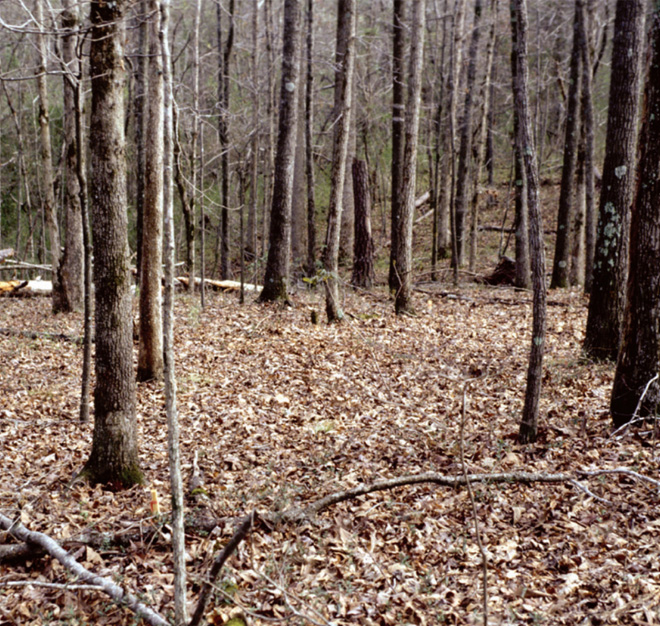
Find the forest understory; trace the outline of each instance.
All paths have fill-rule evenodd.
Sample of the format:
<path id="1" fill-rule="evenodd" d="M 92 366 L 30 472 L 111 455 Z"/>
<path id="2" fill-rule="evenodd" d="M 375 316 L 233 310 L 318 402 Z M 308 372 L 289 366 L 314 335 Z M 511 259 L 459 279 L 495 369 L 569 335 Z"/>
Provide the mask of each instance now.
<path id="1" fill-rule="evenodd" d="M 194 602 L 214 555 L 226 544 L 242 517 L 256 510 L 255 526 L 221 572 L 208 613 L 208 624 L 224 624 L 239 612 L 248 624 L 482 624 L 482 562 L 468 490 L 428 484 L 409 485 L 347 500 L 302 521 L 273 523 L 273 513 L 309 504 L 330 493 L 378 480 L 433 471 L 448 475 L 527 471 L 551 474 L 625 468 L 656 478 L 660 451 L 652 427 L 630 428 L 613 436 L 608 411 L 613 366 L 585 361 L 580 354 L 588 301 L 579 290 L 551 291 L 539 442 L 523 448 L 516 441 L 523 401 L 531 322 L 531 293 L 471 284 L 428 283 L 416 295 L 417 317 L 394 316 L 391 300 L 382 289 L 367 293 L 344 292 L 347 319 L 341 325 L 311 324 L 311 310 L 323 311 L 323 291 L 297 291 L 292 308 L 238 302 L 234 294 L 212 294 L 205 309 L 190 295 L 177 298 L 175 340 L 184 483 L 188 484 L 196 452 L 203 485 L 186 502 L 189 601 Z M 59 540 L 87 568 L 125 586 L 163 615 L 171 615 L 173 584 L 168 528 L 169 490 L 164 399 L 160 383 L 138 385 L 139 455 L 147 484 L 117 493 L 71 481 L 89 456 L 93 427 L 77 422 L 82 346 L 58 338 L 1 335 L 0 340 L 0 455 L 0 511 Z M 660 620 L 660 496 L 657 487 L 640 482 L 631 474 L 614 474 L 583 481 L 586 493 L 569 484 L 472 483 L 477 523 L 487 556 L 488 614 L 490 624 L 657 624 Z M 55 559 L 32 557 L 0 562 L 0 624 L 136 624 L 140 620 L 99 591 L 81 588 Z M 82 336 L 82 315 L 52 317 L 49 298 L 0 300 L 0 328 Z M 151 489 L 160 495 L 162 515 L 150 514 Z M 464 436 L 461 440 L 462 399 L 466 397 Z M 16 542 L 2 532 L 0 549 Z"/>

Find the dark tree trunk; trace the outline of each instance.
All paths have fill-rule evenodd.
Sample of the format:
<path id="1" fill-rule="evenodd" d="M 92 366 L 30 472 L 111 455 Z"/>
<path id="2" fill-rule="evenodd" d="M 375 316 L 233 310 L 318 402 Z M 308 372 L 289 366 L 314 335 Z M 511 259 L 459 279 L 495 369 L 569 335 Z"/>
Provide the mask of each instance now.
<path id="1" fill-rule="evenodd" d="M 641 0 L 618 0 L 615 19 L 605 160 L 603 170 L 591 292 L 584 345 L 585 352 L 592 358 L 616 360 L 621 334 L 621 321 L 625 300 L 625 283 L 627 275 L 629 216 L 634 184 L 636 140 L 641 76 L 641 63 L 644 38 L 644 19 L 645 3 Z"/>
<path id="2" fill-rule="evenodd" d="M 660 385 L 657 378 L 660 367 L 660 328 L 658 324 L 660 305 L 660 46 L 660 6 L 655 2 L 652 27 L 650 64 L 646 82 L 640 139 L 640 156 L 634 202 L 632 206 L 630 234 L 630 261 L 622 339 L 615 375 L 610 406 L 614 425 L 618 427 L 632 420 L 639 403 L 639 417 L 656 416 L 660 402 Z"/>
<path id="3" fill-rule="evenodd" d="M 539 203 L 538 174 L 528 95 L 527 32 L 527 0 L 515 0 L 511 4 L 511 20 L 512 32 L 515 32 L 515 45 L 513 59 L 516 67 L 514 85 L 514 99 L 519 121 L 517 140 L 519 151 L 523 156 L 526 175 L 527 197 L 530 221 L 529 230 L 531 253 L 533 293 L 533 310 L 532 341 L 527 376 L 525 399 L 519 434 L 520 443 L 534 442 L 537 438 L 540 394 L 541 389 L 543 354 L 545 347 L 546 307 L 545 263 L 543 241 L 543 230 Z"/>
<path id="4" fill-rule="evenodd" d="M 268 257 L 263 289 L 260 296 L 262 302 L 277 300 L 288 301 L 287 284 L 289 269 L 291 212 L 299 92 L 300 12 L 300 0 L 285 0 L 284 13 L 282 68 L 277 149 L 275 164 L 273 193 L 271 210 Z"/>
<path id="5" fill-rule="evenodd" d="M 352 282 L 354 286 L 368 289 L 373 286 L 374 276 L 374 267 L 373 263 L 374 251 L 371 224 L 371 203 L 367 164 L 362 160 L 354 159 L 352 166 L 353 188 L 354 194 L 355 220 L 354 255 Z"/>
<path id="6" fill-rule="evenodd" d="M 84 471 L 91 481 L 108 484 L 116 488 L 128 487 L 143 480 L 138 464 L 137 435 L 135 413 L 135 377 L 133 367 L 132 334 L 132 297 L 130 291 L 130 257 L 127 238 L 127 205 L 123 94 L 124 68 L 122 44 L 123 36 L 122 23 L 126 0 L 117 0 L 111 3 L 95 0 L 91 2 L 90 19 L 92 25 L 90 47 L 90 66 L 92 97 L 90 134 L 92 215 L 93 219 L 94 275 L 96 311 L 95 355 L 96 385 L 94 394 L 95 420 L 91 454 Z"/>
<path id="7" fill-rule="evenodd" d="M 575 10 L 571 58 L 567 109 L 562 174 L 557 223 L 557 232 L 552 276 L 550 288 L 565 288 L 569 286 L 569 265 L 571 249 L 571 236 L 574 210 L 575 192 L 575 180 L 579 131 L 580 55 L 581 57 L 579 26 L 579 8 L 576 2 Z"/>
<path id="8" fill-rule="evenodd" d="M 404 145 L 405 81 L 405 9 L 406 3 L 402 0 L 394 0 L 393 17 L 393 41 L 392 114 L 392 147 L 391 170 L 391 237 L 390 260 L 388 284 L 391 291 L 396 292 L 400 281 L 395 255 L 399 245 L 398 238 L 400 230 L 401 199 L 401 189 Z"/>

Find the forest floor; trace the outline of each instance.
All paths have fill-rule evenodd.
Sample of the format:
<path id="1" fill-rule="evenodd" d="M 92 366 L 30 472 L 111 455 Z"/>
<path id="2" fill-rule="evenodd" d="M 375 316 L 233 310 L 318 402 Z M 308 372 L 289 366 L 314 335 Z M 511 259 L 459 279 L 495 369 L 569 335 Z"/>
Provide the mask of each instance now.
<path id="1" fill-rule="evenodd" d="M 588 301 L 578 290 L 550 291 L 539 442 L 525 447 L 515 443 L 524 395 L 531 322 L 531 294 L 471 284 L 428 284 L 416 295 L 417 317 L 396 317 L 385 291 L 359 294 L 346 290 L 344 308 L 350 315 L 342 325 L 311 324 L 310 309 L 323 311 L 322 292 L 297 292 L 293 308 L 238 303 L 235 295 L 212 294 L 205 310 L 189 295 L 177 298 L 175 336 L 184 479 L 188 481 L 196 451 L 207 496 L 189 496 L 187 544 L 190 601 L 194 600 L 213 557 L 232 535 L 237 521 L 250 512 L 280 511 L 365 482 L 430 471 L 461 476 L 461 440 L 469 473 L 528 471 L 554 473 L 626 467 L 657 479 L 660 447 L 649 428 L 629 429 L 612 438 L 608 407 L 613 366 L 585 361 L 580 354 Z M 207 622 L 222 625 L 239 606 L 250 624 L 420 625 L 482 623 L 482 557 L 476 540 L 474 515 L 467 489 L 421 484 L 373 493 L 332 506 L 313 519 L 297 523 L 259 524 L 222 570 Z M 159 383 L 138 385 L 139 455 L 148 483 L 120 494 L 70 481 L 89 455 L 93 426 L 78 424 L 81 346 L 64 340 L 0 335 L 0 511 L 73 546 L 70 551 L 89 569 L 119 581 L 164 615 L 171 615 L 173 579 L 166 523 L 169 487 L 163 390 Z M 626 474 L 585 481 L 589 494 L 569 484 L 473 484 L 478 527 L 487 554 L 488 610 L 490 624 L 660 624 L 660 494 Z M 136 624 L 135 616 L 95 590 L 43 586 L 39 583 L 72 583 L 70 575 L 54 559 L 39 558 L 0 565 L 0 624 Z M 51 316 L 49 298 L 0 300 L 0 328 L 82 335 L 82 316 Z M 101 546 L 74 543 L 92 532 L 107 533 Z M 150 489 L 160 493 L 163 516 L 150 514 Z M 464 388 L 467 401 L 463 440 L 460 431 Z"/>

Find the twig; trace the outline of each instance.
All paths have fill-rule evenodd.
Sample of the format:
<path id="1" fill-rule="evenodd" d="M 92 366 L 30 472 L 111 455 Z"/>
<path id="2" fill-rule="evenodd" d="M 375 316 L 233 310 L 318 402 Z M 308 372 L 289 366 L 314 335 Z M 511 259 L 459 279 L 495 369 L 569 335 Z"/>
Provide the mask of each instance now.
<path id="1" fill-rule="evenodd" d="M 8 581 L 0 582 L 0 587 L 6 587 L 33 586 L 66 590 L 90 590 L 103 591 L 103 587 L 99 585 L 78 584 L 58 583 L 51 583 L 42 581 L 30 580 L 24 580 L 20 581 Z"/>
<path id="2" fill-rule="evenodd" d="M 198 626 L 203 616 L 208 603 L 210 594 L 213 588 L 213 584 L 226 561 L 237 548 L 241 542 L 247 535 L 253 525 L 254 512 L 245 517 L 240 526 L 220 554 L 216 557 L 212 566 L 209 572 L 208 578 L 202 586 L 195 611 L 189 623 L 189 626 Z"/>
<path id="3" fill-rule="evenodd" d="M 609 437 L 614 437 L 621 431 L 626 429 L 630 426 L 636 423 L 645 421 L 646 417 L 637 417 L 642 403 L 652 383 L 656 381 L 659 376 L 657 372 L 646 384 L 637 404 L 634 412 L 630 420 L 621 426 L 612 433 Z"/>
<path id="4" fill-rule="evenodd" d="M 38 545 L 84 582 L 99 587 L 118 605 L 124 605 L 141 617 L 152 626 L 170 626 L 166 620 L 141 602 L 131 593 L 123 589 L 109 579 L 101 577 L 90 572 L 79 563 L 52 538 L 42 533 L 29 530 L 20 523 L 13 523 L 11 519 L 0 513 L 0 527 L 8 531 L 16 538 L 26 543 Z"/>
<path id="5" fill-rule="evenodd" d="M 36 339 L 43 338 L 58 341 L 70 342 L 76 344 L 82 344 L 82 338 L 77 336 L 64 334 L 65 333 L 54 333 L 18 330 L 9 328 L 2 327 L 0 330 L 1 335 L 20 337 L 31 339 Z"/>
<path id="6" fill-rule="evenodd" d="M 476 504 L 465 461 L 464 446 L 464 431 L 466 418 L 467 390 L 468 382 L 466 382 L 463 388 L 462 399 L 462 405 L 460 431 L 460 456 L 463 473 L 471 504 L 476 538 L 482 559 L 482 566 L 483 588 L 482 596 L 483 608 L 483 622 L 484 626 L 488 626 L 488 589 L 487 585 L 488 579 L 488 565 L 487 554 L 482 543 Z"/>

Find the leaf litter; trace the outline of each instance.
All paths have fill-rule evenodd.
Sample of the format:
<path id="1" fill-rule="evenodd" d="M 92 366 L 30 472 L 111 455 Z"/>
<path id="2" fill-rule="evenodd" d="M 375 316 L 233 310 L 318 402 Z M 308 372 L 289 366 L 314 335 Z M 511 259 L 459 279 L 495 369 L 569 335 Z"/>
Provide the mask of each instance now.
<path id="1" fill-rule="evenodd" d="M 627 467 L 657 479 L 659 454 L 652 432 L 632 429 L 613 439 L 607 413 L 613 366 L 584 361 L 580 352 L 587 302 L 578 291 L 552 292 L 541 406 L 541 436 L 535 445 L 521 447 L 515 440 L 523 401 L 531 322 L 530 295 L 510 290 L 462 286 L 460 299 L 432 289 L 417 300 L 418 316 L 397 318 L 384 294 L 346 295 L 347 321 L 340 325 L 311 324 L 310 309 L 322 309 L 321 293 L 297 293 L 293 309 L 249 303 L 241 307 L 232 295 L 213 295 L 204 311 L 187 295 L 177 299 L 175 343 L 184 481 L 189 479 L 196 452 L 203 485 L 187 500 L 189 600 L 194 601 L 213 557 L 232 536 L 237 521 L 251 511 L 281 511 L 372 480 L 430 471 L 461 475 L 459 430 L 462 392 L 469 378 L 465 454 L 469 473 L 525 470 L 549 473 Z M 249 624 L 463 624 L 481 624 L 481 563 L 467 490 L 423 484 L 374 493 L 337 504 L 313 519 L 296 524 L 263 525 L 251 534 L 223 568 L 208 614 L 208 624 L 225 624 L 239 608 Z M 171 615 L 173 589 L 167 520 L 169 487 L 163 390 L 159 382 L 138 385 L 139 456 L 148 483 L 119 494 L 70 481 L 84 463 L 91 446 L 92 426 L 78 424 L 81 346 L 53 339 L 0 336 L 0 453 L 0 511 L 58 539 L 91 571 L 111 577 L 136 593 L 162 615 Z M 614 503 L 610 507 L 565 484 L 473 484 L 481 534 L 488 557 L 489 621 L 496 624 L 660 624 L 660 494 L 624 476 L 609 476 L 589 484 L 593 493 Z M 71 577 L 55 560 L 34 558 L 0 564 L 0 624 L 88 624 L 135 624 L 135 617 L 95 590 L 77 589 Z M 0 326 L 81 336 L 81 315 L 52 317 L 49 299 L 2 300 Z M 151 488 L 160 494 L 162 516 L 150 513 Z"/>

